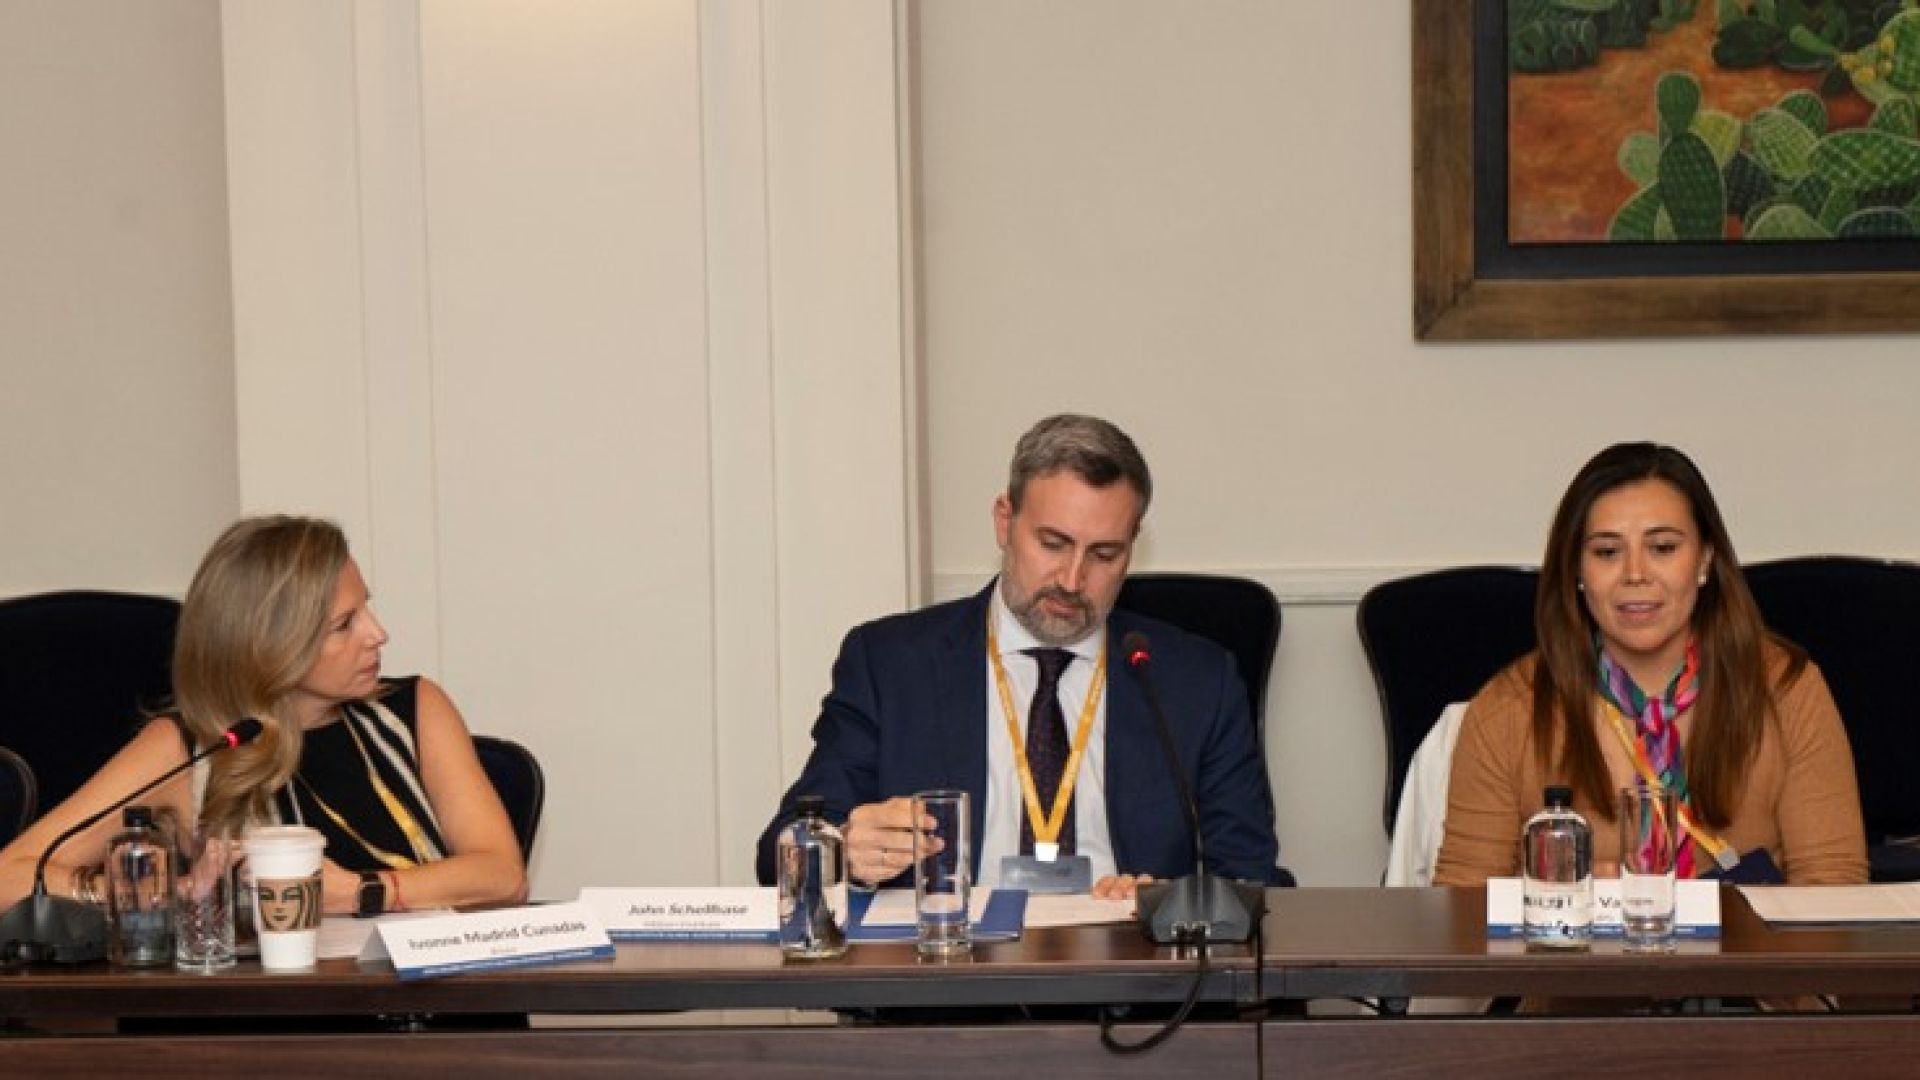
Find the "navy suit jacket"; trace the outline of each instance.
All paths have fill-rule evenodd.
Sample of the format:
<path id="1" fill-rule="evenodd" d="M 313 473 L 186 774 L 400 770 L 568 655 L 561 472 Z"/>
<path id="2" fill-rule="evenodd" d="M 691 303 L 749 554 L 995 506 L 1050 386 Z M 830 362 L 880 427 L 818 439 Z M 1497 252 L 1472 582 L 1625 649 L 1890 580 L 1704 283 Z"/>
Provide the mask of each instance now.
<path id="1" fill-rule="evenodd" d="M 1120 643 L 1134 630 L 1147 634 L 1153 646 L 1153 677 L 1172 730 L 1181 765 L 1195 793 L 1210 871 L 1226 876 L 1273 884 L 1287 881 L 1279 870 L 1270 791 L 1244 688 L 1229 654 L 1216 645 L 1163 623 L 1114 610 L 1107 625 L 1106 813 L 1119 872 L 1174 878 L 1194 871 L 1194 852 L 1180 798 L 1140 681 L 1119 655 Z M 864 624 L 847 634 L 833 669 L 833 683 L 813 730 L 814 750 L 759 842 L 756 869 L 761 883 L 774 883 L 776 838 L 800 795 L 824 796 L 829 818 L 841 822 L 857 806 L 931 789 L 960 789 L 971 793 L 974 872 L 978 875 L 985 807 L 987 760 L 986 618 L 994 582 L 976 596 Z"/>

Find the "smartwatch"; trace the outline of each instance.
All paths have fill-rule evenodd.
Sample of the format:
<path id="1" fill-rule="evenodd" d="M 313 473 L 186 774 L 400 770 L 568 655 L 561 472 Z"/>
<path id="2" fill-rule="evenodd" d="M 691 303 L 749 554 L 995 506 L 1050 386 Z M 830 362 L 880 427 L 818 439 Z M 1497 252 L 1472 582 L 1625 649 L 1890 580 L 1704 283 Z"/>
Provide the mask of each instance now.
<path id="1" fill-rule="evenodd" d="M 386 910 L 387 888 L 384 880 L 379 873 L 370 871 L 360 873 L 357 901 L 356 917 L 363 918 L 378 916 Z"/>

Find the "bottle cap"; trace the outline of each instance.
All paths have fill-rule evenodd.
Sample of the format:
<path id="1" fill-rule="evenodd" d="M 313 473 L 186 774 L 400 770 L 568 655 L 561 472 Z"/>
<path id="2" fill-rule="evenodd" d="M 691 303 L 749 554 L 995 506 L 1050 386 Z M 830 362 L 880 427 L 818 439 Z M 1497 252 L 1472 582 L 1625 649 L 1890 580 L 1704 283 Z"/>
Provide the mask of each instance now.
<path id="1" fill-rule="evenodd" d="M 153 820 L 151 808 L 144 806 L 129 806 L 123 812 L 123 823 L 126 828 L 149 827 L 153 826 Z"/>
<path id="2" fill-rule="evenodd" d="M 826 804 L 823 796 L 815 795 L 802 795 L 796 801 L 796 806 L 799 816 L 806 817 L 824 817 Z"/>
<path id="3" fill-rule="evenodd" d="M 1571 806 L 1573 793 L 1570 787 L 1562 785 L 1550 785 L 1545 788 L 1544 795 L 1544 802 L 1547 807 L 1563 809 Z"/>

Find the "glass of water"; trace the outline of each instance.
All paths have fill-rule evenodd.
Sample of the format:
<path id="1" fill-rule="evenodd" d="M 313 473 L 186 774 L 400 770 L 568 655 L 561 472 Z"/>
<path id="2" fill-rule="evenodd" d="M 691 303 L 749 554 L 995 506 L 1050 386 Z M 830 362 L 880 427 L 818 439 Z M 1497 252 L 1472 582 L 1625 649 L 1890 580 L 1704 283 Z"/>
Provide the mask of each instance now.
<path id="1" fill-rule="evenodd" d="M 181 971 L 210 972 L 229 968 L 236 964 L 233 877 L 234 863 L 240 856 L 239 844 L 231 835 L 201 825 L 190 830 L 181 828 L 176 841 L 174 887 L 175 967 Z"/>
<path id="2" fill-rule="evenodd" d="M 1622 913 L 1626 951 L 1634 952 L 1668 952 L 1674 948 L 1676 858 L 1681 835 L 1674 790 L 1642 783 L 1620 789 L 1621 860 L 1620 867 Z"/>
<path id="3" fill-rule="evenodd" d="M 916 819 L 914 838 L 915 895 L 919 953 L 928 956 L 954 956 L 969 953 L 971 946 L 969 907 L 971 896 L 970 797 L 965 791 L 929 791 L 913 795 L 912 806 Z"/>

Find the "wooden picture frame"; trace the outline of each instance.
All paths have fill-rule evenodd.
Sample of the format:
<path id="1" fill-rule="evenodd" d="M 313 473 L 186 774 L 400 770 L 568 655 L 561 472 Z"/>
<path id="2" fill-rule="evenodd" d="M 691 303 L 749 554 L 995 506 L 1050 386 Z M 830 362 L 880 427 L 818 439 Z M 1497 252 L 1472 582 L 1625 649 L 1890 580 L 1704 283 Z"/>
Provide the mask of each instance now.
<path id="1" fill-rule="evenodd" d="M 1413 0 L 1413 77 L 1414 331 L 1419 341 L 1598 338 L 1722 334 L 1920 331 L 1920 270 L 1822 271 L 1817 253 L 1804 260 L 1807 271 L 1728 274 L 1684 269 L 1677 273 L 1587 277 L 1541 275 L 1492 277 L 1476 252 L 1476 172 L 1475 45 L 1477 8 L 1504 0 Z M 1505 57 L 1494 57 L 1504 80 Z"/>

